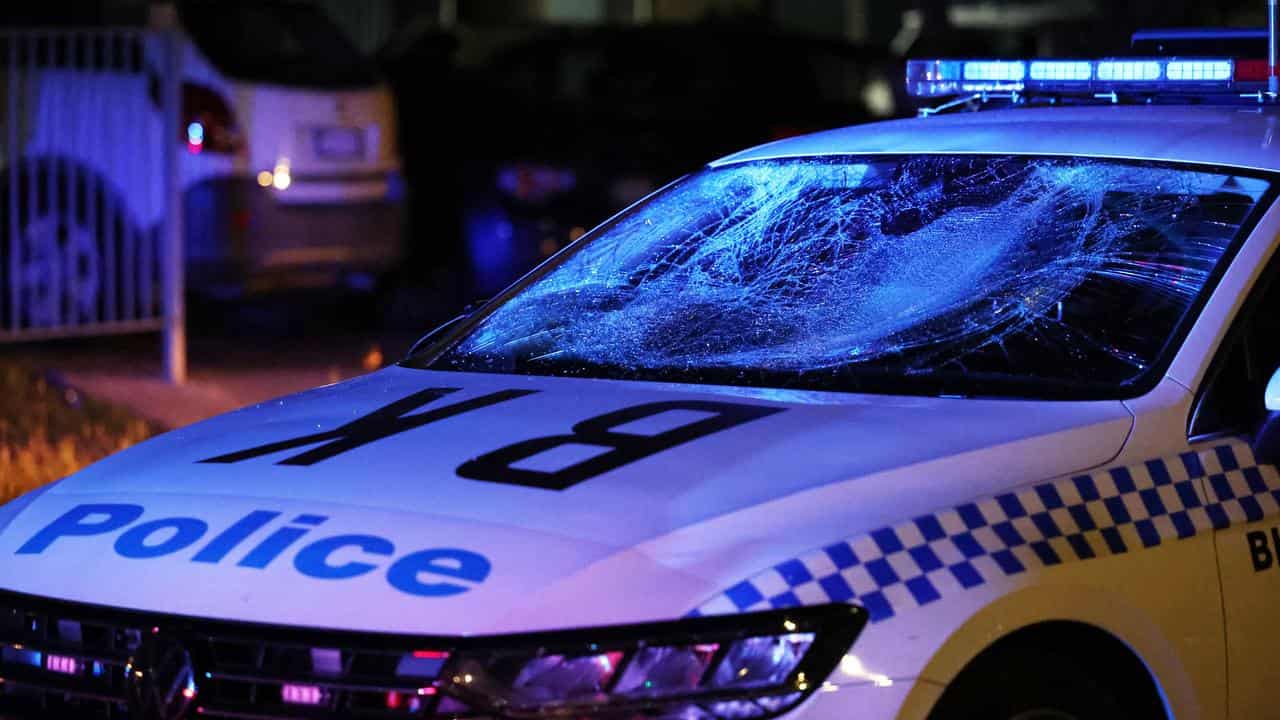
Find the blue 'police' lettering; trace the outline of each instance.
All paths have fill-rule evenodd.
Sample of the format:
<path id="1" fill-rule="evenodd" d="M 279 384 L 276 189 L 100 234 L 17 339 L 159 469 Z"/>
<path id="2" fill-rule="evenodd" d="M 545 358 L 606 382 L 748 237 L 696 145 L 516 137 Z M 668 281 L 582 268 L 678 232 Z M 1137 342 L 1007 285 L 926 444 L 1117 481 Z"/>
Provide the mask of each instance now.
<path id="1" fill-rule="evenodd" d="M 123 530 L 112 546 L 118 555 L 132 559 L 151 559 L 174 554 L 196 545 L 211 529 L 206 521 L 190 517 L 160 518 L 137 524 L 146 510 L 141 505 L 123 504 L 78 504 L 37 532 L 18 549 L 15 554 L 41 554 L 60 539 L 109 535 Z M 389 564 L 385 580 L 398 591 L 421 597 L 445 597 L 464 593 L 486 580 L 491 571 L 491 563 L 484 555 L 457 548 L 432 548 L 409 553 Z M 366 575 L 379 568 L 378 558 L 392 558 L 397 550 L 390 540 L 373 534 L 345 534 L 315 540 L 304 546 L 293 558 L 293 567 L 300 573 L 315 579 L 344 580 Z M 219 564 L 254 535 L 264 530 L 282 514 L 273 510 L 253 510 L 217 534 L 189 558 L 192 563 Z M 302 514 L 267 535 L 242 557 L 235 565 L 258 570 L 269 566 L 303 536 L 328 519 L 322 515 Z M 364 556 L 357 560 L 343 554 L 354 550 Z"/>
<path id="2" fill-rule="evenodd" d="M 119 537 L 114 546 L 116 553 L 126 558 L 145 559 L 171 554 L 192 545 L 208 531 L 208 524 L 196 518 L 178 517 L 150 521 L 131 528 Z M 147 544 L 147 539 L 155 534 L 170 529 L 174 532 L 169 537 L 153 545 Z"/>
<path id="3" fill-rule="evenodd" d="M 76 506 L 55 520 L 36 534 L 17 550 L 15 554 L 38 554 L 43 552 L 56 540 L 61 537 L 98 535 L 112 532 L 132 523 L 141 517 L 144 511 L 143 506 L 131 504 L 86 504 Z M 101 517 L 95 522 L 87 521 Z"/>
<path id="4" fill-rule="evenodd" d="M 376 565 L 364 562 L 353 561 L 338 565 L 329 564 L 329 557 L 339 550 L 354 547 L 367 554 L 390 556 L 395 552 L 394 544 L 381 537 L 366 535 L 341 535 L 316 541 L 300 551 L 294 559 L 295 568 L 300 572 L 311 577 L 322 579 L 346 579 L 365 574 L 376 569 Z"/>
<path id="5" fill-rule="evenodd" d="M 280 512 L 263 511 L 259 510 L 250 513 L 217 536 L 192 558 L 192 562 L 211 563 L 219 563 L 233 549 L 255 532 L 261 529 L 280 516 Z"/>
<path id="6" fill-rule="evenodd" d="M 243 567 L 261 569 L 265 568 L 290 546 L 308 532 L 311 528 L 300 528 L 291 526 L 276 530 L 243 558 L 237 565 Z"/>
<path id="7" fill-rule="evenodd" d="M 491 569 L 490 563 L 484 556 L 465 550 L 450 548 L 422 550 L 409 554 L 396 561 L 388 570 L 387 579 L 392 586 L 405 593 L 422 596 L 446 596 L 460 594 L 470 589 L 466 584 L 449 582 L 425 582 L 421 575 L 432 575 L 479 583 L 486 579 Z"/>

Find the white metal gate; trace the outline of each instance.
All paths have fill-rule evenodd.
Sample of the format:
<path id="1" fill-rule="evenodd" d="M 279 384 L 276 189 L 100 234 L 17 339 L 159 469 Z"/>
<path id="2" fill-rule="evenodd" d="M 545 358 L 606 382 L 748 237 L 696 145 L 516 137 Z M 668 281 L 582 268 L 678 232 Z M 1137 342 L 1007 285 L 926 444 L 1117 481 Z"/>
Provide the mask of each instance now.
<path id="1" fill-rule="evenodd" d="M 181 219 L 177 180 L 180 57 L 182 45 L 173 34 L 128 28 L 0 31 L 0 55 L 4 126 L 0 144 L 0 343 L 83 335 L 165 330 L 167 342 L 166 365 L 172 379 L 183 379 Z"/>

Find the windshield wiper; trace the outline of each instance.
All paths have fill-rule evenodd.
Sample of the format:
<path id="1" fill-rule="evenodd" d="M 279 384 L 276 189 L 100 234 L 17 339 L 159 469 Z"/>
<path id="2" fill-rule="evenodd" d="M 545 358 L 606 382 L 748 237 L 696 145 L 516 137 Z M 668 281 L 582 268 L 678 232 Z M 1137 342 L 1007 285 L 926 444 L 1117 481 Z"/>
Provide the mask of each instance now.
<path id="1" fill-rule="evenodd" d="M 414 343 L 407 354 L 405 360 L 413 359 L 421 351 L 431 344 L 440 339 L 450 331 L 475 314 L 475 312 L 489 302 L 488 298 L 474 301 L 465 306 L 458 315 L 429 331 Z"/>

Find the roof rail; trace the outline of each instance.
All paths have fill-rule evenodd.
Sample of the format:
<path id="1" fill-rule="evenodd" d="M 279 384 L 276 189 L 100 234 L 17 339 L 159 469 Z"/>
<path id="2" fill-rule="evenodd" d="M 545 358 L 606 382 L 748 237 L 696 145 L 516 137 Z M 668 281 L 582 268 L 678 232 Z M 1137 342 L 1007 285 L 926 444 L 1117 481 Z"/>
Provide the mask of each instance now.
<path id="1" fill-rule="evenodd" d="M 1172 55 L 1195 56 L 1218 56 L 1260 58 L 1267 57 L 1268 33 L 1267 28 L 1165 28 L 1138 30 L 1132 34 L 1130 48 L 1136 54 L 1163 56 Z"/>

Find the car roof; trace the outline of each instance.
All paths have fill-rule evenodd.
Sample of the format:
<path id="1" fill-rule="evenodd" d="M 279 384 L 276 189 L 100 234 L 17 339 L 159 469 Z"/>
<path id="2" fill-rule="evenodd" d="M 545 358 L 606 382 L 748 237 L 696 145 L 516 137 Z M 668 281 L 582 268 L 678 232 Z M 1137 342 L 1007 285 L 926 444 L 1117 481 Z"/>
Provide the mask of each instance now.
<path id="1" fill-rule="evenodd" d="M 983 110 L 858 125 L 781 140 L 732 154 L 711 163 L 715 166 L 744 161 L 787 157 L 842 154 L 902 154 L 935 153 L 1056 155 L 1110 157 L 1232 166 L 1269 171 L 1280 171 L 1280 110 L 1274 106 L 1243 106 L 1106 105 L 1090 106 Z"/>

